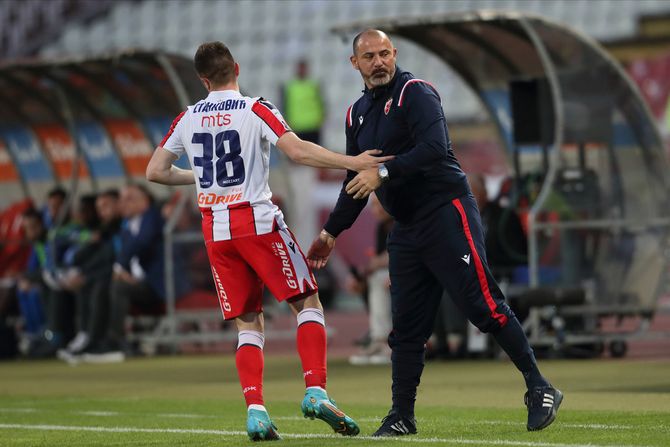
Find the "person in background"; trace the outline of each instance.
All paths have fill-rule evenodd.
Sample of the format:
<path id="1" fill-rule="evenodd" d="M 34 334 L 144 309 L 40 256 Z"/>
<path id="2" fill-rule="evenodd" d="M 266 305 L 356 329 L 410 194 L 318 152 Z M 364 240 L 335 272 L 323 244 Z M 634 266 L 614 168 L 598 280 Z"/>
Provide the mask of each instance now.
<path id="1" fill-rule="evenodd" d="M 295 77 L 282 86 L 281 94 L 283 115 L 292 130 L 300 139 L 321 145 L 322 138 L 321 129 L 325 119 L 325 102 L 318 82 L 310 78 L 308 62 L 304 59 L 297 62 Z M 292 200 L 284 210 L 288 213 L 286 217 L 299 244 L 304 245 L 308 242 L 318 227 L 317 214 L 314 210 L 314 204 L 313 191 L 317 181 L 317 169 L 292 162 L 287 163 L 290 174 L 288 178 L 288 183 Z"/>
<path id="2" fill-rule="evenodd" d="M 111 285 L 109 313 L 105 338 L 84 352 L 83 361 L 94 363 L 117 362 L 123 361 L 130 349 L 126 341 L 125 319 L 132 307 L 151 312 L 163 305 L 165 297 L 164 276 L 163 217 L 152 196 L 144 186 L 139 184 L 131 184 L 122 189 L 120 197 L 120 208 L 123 218 L 118 241 L 118 250 L 113 268 L 113 279 Z"/>
<path id="3" fill-rule="evenodd" d="M 65 350 L 60 350 L 57 355 L 63 360 L 76 363 L 81 360 L 81 355 L 89 352 L 89 348 L 96 349 L 106 334 L 111 284 L 117 248 L 120 242 L 119 234 L 121 226 L 121 218 L 119 206 L 119 192 L 115 189 L 110 189 L 101 193 L 96 197 L 94 205 L 99 222 L 90 241 L 79 249 L 75 255 L 65 280 L 66 287 L 77 295 L 79 326 L 79 332 Z"/>
<path id="4" fill-rule="evenodd" d="M 33 249 L 27 271 L 18 281 L 19 302 L 24 316 L 30 322 L 29 331 L 37 330 L 39 333 L 36 338 L 32 338 L 27 349 L 27 354 L 32 357 L 51 357 L 74 336 L 74 297 L 62 286 L 62 262 L 69 245 L 70 232 L 68 228 L 48 233 L 43 222 L 43 214 L 31 209 L 23 213 L 22 225 L 27 239 L 32 245 Z M 43 310 L 43 320 L 37 309 L 41 306 Z"/>
<path id="5" fill-rule="evenodd" d="M 62 208 L 66 206 L 67 194 L 66 190 L 59 186 L 56 186 L 47 193 L 47 200 L 42 212 L 43 221 L 45 228 L 50 229 L 54 227 L 58 223 L 62 224 L 68 221 L 69 213 Z M 58 219 L 61 218 L 61 213 L 63 213 L 62 222 L 58 222 Z"/>
<path id="6" fill-rule="evenodd" d="M 321 128 L 325 119 L 325 104 L 318 81 L 309 78 L 309 63 L 302 58 L 296 65 L 296 77 L 284 85 L 282 91 L 282 102 L 285 120 L 298 137 L 304 140 L 319 144 L 321 140 Z"/>
<path id="7" fill-rule="evenodd" d="M 356 290 L 362 290 L 367 287 L 368 299 L 369 325 L 370 342 L 361 352 L 349 358 L 349 362 L 354 365 L 379 364 L 387 364 L 391 362 L 391 353 L 388 343 L 388 337 L 391 330 L 391 304 L 390 283 L 388 267 L 388 253 L 386 249 L 386 240 L 393 224 L 393 219 L 382 207 L 377 197 L 373 193 L 371 201 L 372 212 L 378 221 L 376 229 L 376 245 L 374 255 L 370 257 L 369 262 L 360 276 Z"/>

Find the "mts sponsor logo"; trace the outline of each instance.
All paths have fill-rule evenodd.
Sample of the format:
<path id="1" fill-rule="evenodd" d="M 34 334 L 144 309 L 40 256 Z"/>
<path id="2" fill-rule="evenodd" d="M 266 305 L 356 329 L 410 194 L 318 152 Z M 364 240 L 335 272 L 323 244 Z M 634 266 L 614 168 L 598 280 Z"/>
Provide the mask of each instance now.
<path id="1" fill-rule="evenodd" d="M 242 199 L 242 193 L 235 193 L 224 195 L 219 195 L 212 193 L 205 194 L 205 193 L 200 192 L 197 197 L 198 205 L 213 205 L 225 203 L 232 203 L 238 201 Z"/>
<path id="2" fill-rule="evenodd" d="M 219 276 L 215 268 L 212 266 L 212 271 L 216 286 L 217 292 L 222 309 L 227 312 L 231 312 L 231 306 L 228 300 L 228 298 Z"/>
<path id="3" fill-rule="evenodd" d="M 218 113 L 215 115 L 208 115 L 202 116 L 201 121 L 201 127 L 214 127 L 227 126 L 232 122 L 232 118 L 231 114 L 224 114 Z"/>
<path id="4" fill-rule="evenodd" d="M 285 277 L 287 285 L 292 289 L 297 289 L 298 286 L 289 256 L 287 251 L 283 243 L 279 242 L 272 242 L 272 249 L 275 255 L 281 259 L 282 265 L 282 272 Z"/>

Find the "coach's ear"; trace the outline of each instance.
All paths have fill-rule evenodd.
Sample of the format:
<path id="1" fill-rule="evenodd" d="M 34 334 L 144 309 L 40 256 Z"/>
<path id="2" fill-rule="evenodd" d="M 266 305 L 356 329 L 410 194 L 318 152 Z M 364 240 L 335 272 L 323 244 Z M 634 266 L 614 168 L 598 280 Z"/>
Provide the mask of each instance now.
<path id="1" fill-rule="evenodd" d="M 350 61 L 352 66 L 355 70 L 360 71 L 359 68 L 357 58 L 355 55 L 351 55 L 353 56 L 350 56 Z"/>

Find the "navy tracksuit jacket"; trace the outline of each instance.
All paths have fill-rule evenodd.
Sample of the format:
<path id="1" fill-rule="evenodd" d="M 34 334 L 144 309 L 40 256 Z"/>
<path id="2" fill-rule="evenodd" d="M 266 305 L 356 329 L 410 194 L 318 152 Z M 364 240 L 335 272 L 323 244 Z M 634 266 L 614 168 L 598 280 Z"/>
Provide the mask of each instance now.
<path id="1" fill-rule="evenodd" d="M 347 155 L 356 155 L 368 149 L 381 149 L 384 155 L 396 155 L 395 159 L 386 163 L 390 179 L 376 191 L 382 205 L 397 220 L 388 238 L 393 318 L 393 330 L 388 340 L 394 352 L 394 361 L 416 362 L 416 352 L 423 353 L 424 345 L 432 331 L 435 316 L 444 288 L 470 320 L 484 332 L 495 331 L 506 324 L 512 314 L 487 266 L 480 215 L 466 179 L 453 153 L 439 96 L 432 85 L 397 67 L 395 75 L 389 85 L 365 90 L 363 96 L 348 109 L 346 119 Z M 351 226 L 368 200 L 354 200 L 343 187 L 336 206 L 323 228 L 335 237 Z M 355 176 L 356 172 L 348 172 L 344 185 Z M 402 359 L 406 351 L 409 358 Z"/>

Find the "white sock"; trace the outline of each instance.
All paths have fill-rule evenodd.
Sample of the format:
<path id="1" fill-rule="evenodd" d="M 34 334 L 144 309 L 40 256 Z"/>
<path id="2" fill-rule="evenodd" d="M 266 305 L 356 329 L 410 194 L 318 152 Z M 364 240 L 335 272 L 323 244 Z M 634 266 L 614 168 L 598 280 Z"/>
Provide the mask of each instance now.
<path id="1" fill-rule="evenodd" d="M 306 390 L 317 390 L 323 392 L 327 397 L 327 393 L 326 390 L 318 386 L 313 386 L 311 387 L 307 387 Z"/>
<path id="2" fill-rule="evenodd" d="M 267 412 L 266 408 L 262 405 L 254 404 L 252 404 L 248 406 L 248 410 L 257 410 L 262 411 L 267 413 Z"/>

